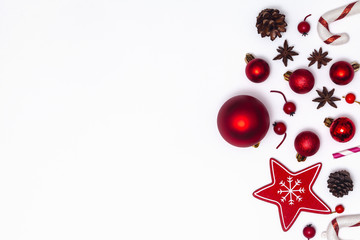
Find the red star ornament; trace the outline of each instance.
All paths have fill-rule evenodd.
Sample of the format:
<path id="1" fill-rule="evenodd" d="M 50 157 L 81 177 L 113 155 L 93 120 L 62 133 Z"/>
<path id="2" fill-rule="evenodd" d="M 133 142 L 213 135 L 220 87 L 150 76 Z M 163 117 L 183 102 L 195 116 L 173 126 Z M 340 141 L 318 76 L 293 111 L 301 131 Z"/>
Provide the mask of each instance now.
<path id="1" fill-rule="evenodd" d="M 253 193 L 255 198 L 277 205 L 278 207 L 281 224 L 284 231 L 288 231 L 294 223 L 301 211 L 325 214 L 330 214 L 331 212 L 330 208 L 313 192 L 312 187 L 321 169 L 322 164 L 318 163 L 300 171 L 294 173 L 290 171 L 278 161 L 272 158 L 270 160 L 270 166 L 272 181 L 272 183 L 257 190 Z"/>

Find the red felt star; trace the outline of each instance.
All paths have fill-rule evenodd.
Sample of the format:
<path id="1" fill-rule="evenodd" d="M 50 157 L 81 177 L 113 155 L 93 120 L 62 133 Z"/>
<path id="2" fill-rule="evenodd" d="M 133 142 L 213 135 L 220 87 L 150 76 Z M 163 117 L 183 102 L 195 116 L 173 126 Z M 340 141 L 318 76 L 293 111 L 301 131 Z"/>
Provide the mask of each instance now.
<path id="1" fill-rule="evenodd" d="M 319 174 L 322 164 L 318 163 L 298 172 L 293 173 L 286 168 L 278 161 L 272 158 L 270 161 L 270 166 L 272 181 L 272 183 L 259 189 L 253 193 L 254 197 L 267 202 L 278 205 L 281 224 L 284 231 L 289 230 L 302 210 L 303 211 L 315 213 L 330 214 L 331 212 L 330 208 L 313 192 L 312 187 Z"/>

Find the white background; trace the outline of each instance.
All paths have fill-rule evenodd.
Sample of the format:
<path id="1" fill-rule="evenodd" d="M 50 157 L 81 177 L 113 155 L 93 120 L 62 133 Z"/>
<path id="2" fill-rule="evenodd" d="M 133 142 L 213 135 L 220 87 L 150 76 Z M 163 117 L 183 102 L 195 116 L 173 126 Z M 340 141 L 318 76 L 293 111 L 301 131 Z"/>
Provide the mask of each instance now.
<path id="1" fill-rule="evenodd" d="M 138 240 L 153 239 L 162 240 L 303 239 L 302 228 L 312 222 L 318 231 L 314 239 L 321 239 L 321 233 L 336 214 L 322 215 L 303 212 L 288 233 L 282 231 L 276 206 L 256 199 L 252 196 L 253 191 L 271 182 L 268 160 L 273 156 L 295 172 L 318 162 L 323 162 L 323 168 L 313 189 L 332 209 L 341 202 L 346 209 L 344 214 L 359 214 L 360 154 L 336 160 L 332 159 L 332 152 L 359 145 L 359 132 L 351 142 L 340 144 L 331 139 L 329 131 L 323 124 L 324 117 L 350 116 L 359 127 L 360 105 L 337 102 L 338 110 L 326 105 L 319 111 L 311 100 L 317 96 L 315 90 L 327 86 L 329 90 L 335 87 L 335 96 L 340 97 L 351 91 L 360 96 L 360 72 L 348 86 L 336 86 L 329 80 L 328 73 L 331 64 L 318 70 L 315 65 L 310 68 L 316 79 L 314 90 L 303 96 L 292 92 L 281 76 L 285 71 L 307 66 L 309 53 L 322 46 L 334 60 L 360 61 L 359 50 L 360 33 L 356 28 L 360 22 L 360 16 L 354 16 L 331 25 L 332 32 L 349 32 L 351 41 L 343 46 L 325 46 L 316 33 L 316 22 L 324 12 L 350 2 L 337 0 L 319 1 L 238 1 L 233 0 L 219 1 L 191 0 L 180 1 L 50 0 L 1 0 L 0 5 L 0 239 L 12 240 L 105 239 Z M 288 125 L 288 138 L 280 149 L 274 149 L 283 137 L 275 134 L 271 128 L 258 149 L 251 148 L 241 149 L 227 144 L 218 133 L 216 119 L 218 110 L 227 99 L 238 94 L 250 94 L 262 100 L 268 108 L 272 122 L 282 120 Z M 286 15 L 287 31 L 282 38 L 272 41 L 257 34 L 255 26 L 256 17 L 261 10 L 268 7 L 278 8 Z M 318 153 L 303 163 L 296 162 L 293 141 L 297 133 L 307 129 L 316 131 L 321 139 L 321 147 Z M 350 171 L 355 185 L 353 192 L 340 200 L 328 193 L 326 181 L 330 172 L 343 169 Z M 266 59 L 271 67 L 271 75 L 265 83 L 255 84 L 246 79 L 244 57 L 247 52 Z M 301 54 L 285 68 L 281 61 L 272 61 L 278 47 L 285 39 Z M 284 91 L 288 99 L 296 102 L 298 110 L 293 118 L 282 112 L 283 100 L 280 95 L 268 93 L 272 89 Z M 308 20 L 311 24 L 310 36 L 304 37 L 297 32 L 297 24 L 309 13 L 313 14 Z"/>

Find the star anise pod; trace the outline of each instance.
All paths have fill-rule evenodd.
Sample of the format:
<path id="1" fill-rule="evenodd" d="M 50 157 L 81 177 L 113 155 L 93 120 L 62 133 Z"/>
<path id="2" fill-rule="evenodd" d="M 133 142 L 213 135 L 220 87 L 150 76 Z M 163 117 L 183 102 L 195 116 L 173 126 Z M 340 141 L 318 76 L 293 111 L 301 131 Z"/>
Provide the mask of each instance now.
<path id="1" fill-rule="evenodd" d="M 293 57 L 291 56 L 295 56 L 299 54 L 293 50 L 294 46 L 290 46 L 289 48 L 287 40 L 284 41 L 284 45 L 283 47 L 279 46 L 277 50 L 280 53 L 272 60 L 278 60 L 282 59 L 283 62 L 286 67 L 289 59 L 290 60 L 293 61 Z"/>
<path id="2" fill-rule="evenodd" d="M 320 69 L 322 65 L 326 66 L 328 62 L 329 62 L 333 59 L 326 57 L 328 54 L 328 52 L 322 52 L 322 48 L 320 47 L 319 51 L 315 50 L 311 53 L 309 58 L 308 59 L 310 62 L 308 66 L 310 67 L 312 65 L 316 62 L 317 62 L 317 68 Z"/>
<path id="3" fill-rule="evenodd" d="M 318 102 L 319 103 L 317 107 L 317 109 L 321 108 L 322 107 L 327 103 L 331 106 L 335 108 L 337 108 L 337 105 L 333 102 L 341 100 L 338 98 L 333 96 L 335 89 L 333 89 L 329 92 L 326 87 L 325 88 L 324 86 L 322 91 L 318 90 L 316 90 L 318 94 L 321 97 L 316 98 L 311 101 L 316 102 Z"/>

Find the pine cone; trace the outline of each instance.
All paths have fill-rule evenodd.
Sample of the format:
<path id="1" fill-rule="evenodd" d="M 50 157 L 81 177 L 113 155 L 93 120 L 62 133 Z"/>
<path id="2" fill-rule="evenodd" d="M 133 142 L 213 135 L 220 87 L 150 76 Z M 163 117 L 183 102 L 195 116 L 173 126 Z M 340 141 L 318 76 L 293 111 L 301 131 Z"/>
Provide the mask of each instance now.
<path id="1" fill-rule="evenodd" d="M 329 191 L 336 197 L 343 197 L 343 196 L 348 194 L 349 192 L 353 190 L 353 182 L 351 178 L 350 177 L 350 173 L 345 170 L 341 170 L 343 171 L 338 171 L 330 174 L 328 181 L 327 180 Z"/>
<path id="2" fill-rule="evenodd" d="M 267 9 L 262 10 L 257 17 L 257 21 L 256 26 L 259 34 L 261 34 L 261 37 L 270 36 L 270 37 L 272 41 L 277 37 L 281 38 L 282 37 L 281 32 L 286 32 L 286 28 L 287 24 L 285 21 L 285 15 L 279 13 L 279 10 L 275 9 L 271 9 L 267 8 Z"/>

